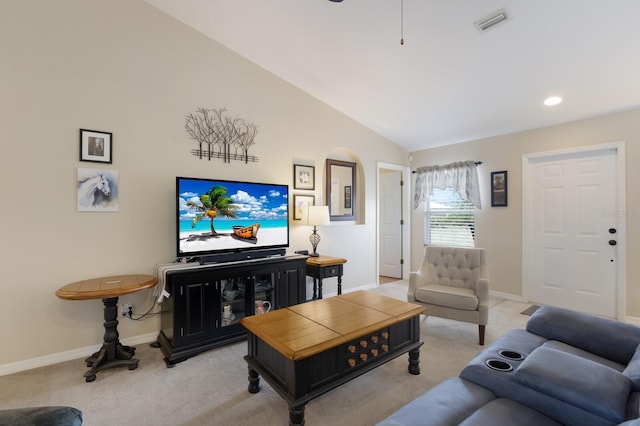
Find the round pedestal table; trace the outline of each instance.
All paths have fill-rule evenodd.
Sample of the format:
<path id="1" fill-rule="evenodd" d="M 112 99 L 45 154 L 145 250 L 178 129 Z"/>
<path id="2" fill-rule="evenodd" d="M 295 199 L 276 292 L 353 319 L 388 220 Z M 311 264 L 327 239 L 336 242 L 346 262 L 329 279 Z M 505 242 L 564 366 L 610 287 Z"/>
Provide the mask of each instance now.
<path id="1" fill-rule="evenodd" d="M 134 358 L 135 346 L 123 346 L 120 342 L 117 328 L 118 322 L 118 297 L 153 287 L 158 281 L 155 276 L 134 274 L 132 275 L 120 275 L 96 278 L 76 282 L 65 285 L 56 291 L 56 296 L 65 300 L 81 300 L 102 299 L 104 306 L 104 325 L 105 331 L 103 344 L 100 350 L 89 357 L 85 361 L 90 370 L 83 374 L 87 383 L 96 380 L 96 372 L 109 368 L 121 366 L 128 366 L 129 370 L 135 370 L 138 366 L 139 360 Z"/>

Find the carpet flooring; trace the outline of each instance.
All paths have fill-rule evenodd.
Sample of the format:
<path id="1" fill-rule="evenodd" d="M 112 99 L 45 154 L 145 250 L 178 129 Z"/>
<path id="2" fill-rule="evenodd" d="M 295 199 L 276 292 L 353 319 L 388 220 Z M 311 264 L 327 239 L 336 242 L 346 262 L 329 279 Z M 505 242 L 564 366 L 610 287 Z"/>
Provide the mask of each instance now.
<path id="1" fill-rule="evenodd" d="M 147 344 L 137 345 L 136 358 L 140 359 L 139 367 L 131 372 L 126 368 L 113 368 L 98 373 L 96 382 L 86 383 L 83 376 L 86 367 L 83 358 L 0 377 L 0 408 L 11 408 L 48 405 L 71 405 L 83 411 L 85 425 L 96 426 L 120 424 L 141 426 L 152 425 L 184 425 L 259 426 L 288 424 L 288 407 L 282 398 L 263 380 L 261 392 L 251 395 L 247 390 L 247 368 L 243 358 L 246 353 L 246 342 L 240 342 L 208 351 L 169 368 L 164 363 L 161 352 Z M 424 343 L 420 357 L 421 376 L 414 376 L 407 373 L 408 356 L 401 356 L 311 401 L 305 406 L 306 425 L 373 425 L 418 396 L 447 378 L 457 376 L 462 368 L 483 349 L 477 343 L 478 331 L 476 325 L 432 317 L 421 317 L 421 336 Z M 519 314 L 530 305 L 492 297 L 489 321 L 486 331 L 486 344 L 490 343 L 510 329 L 523 327 L 529 317 Z M 372 291 L 405 300 L 407 280 L 385 284 Z"/>

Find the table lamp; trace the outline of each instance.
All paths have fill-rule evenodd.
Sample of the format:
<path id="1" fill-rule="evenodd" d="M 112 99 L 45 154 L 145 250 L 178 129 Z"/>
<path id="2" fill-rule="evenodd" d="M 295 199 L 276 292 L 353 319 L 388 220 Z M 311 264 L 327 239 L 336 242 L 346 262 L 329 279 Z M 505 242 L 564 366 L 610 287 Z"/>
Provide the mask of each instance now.
<path id="1" fill-rule="evenodd" d="M 306 225 L 313 225 L 313 232 L 309 238 L 312 245 L 313 251 L 309 256 L 316 257 L 320 255 L 316 251 L 319 243 L 321 239 L 319 234 L 317 232 L 317 226 L 324 225 L 330 225 L 330 219 L 328 206 L 307 206 Z"/>

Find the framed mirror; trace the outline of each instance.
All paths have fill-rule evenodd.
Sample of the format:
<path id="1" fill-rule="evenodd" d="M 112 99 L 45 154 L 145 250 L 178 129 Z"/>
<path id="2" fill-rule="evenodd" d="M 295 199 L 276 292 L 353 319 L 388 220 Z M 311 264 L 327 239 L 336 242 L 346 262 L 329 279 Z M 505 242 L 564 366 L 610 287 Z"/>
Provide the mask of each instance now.
<path id="1" fill-rule="evenodd" d="M 356 220 L 356 187 L 356 163 L 352 162 L 330 159 L 326 159 L 326 199 L 330 214 L 330 220 L 335 221 L 339 221 Z"/>

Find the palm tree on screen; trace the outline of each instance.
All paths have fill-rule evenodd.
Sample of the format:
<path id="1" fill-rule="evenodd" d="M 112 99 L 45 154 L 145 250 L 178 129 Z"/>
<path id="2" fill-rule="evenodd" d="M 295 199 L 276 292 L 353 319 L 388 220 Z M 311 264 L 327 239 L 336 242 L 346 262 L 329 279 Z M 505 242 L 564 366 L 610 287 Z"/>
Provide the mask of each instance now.
<path id="1" fill-rule="evenodd" d="M 198 204 L 192 201 L 187 202 L 187 205 L 201 212 L 192 220 L 192 228 L 194 228 L 197 222 L 205 218 L 210 218 L 211 234 L 212 236 L 219 235 L 214 226 L 214 218 L 220 215 L 226 217 L 237 218 L 235 211 L 239 206 L 232 204 L 232 199 L 226 195 L 228 190 L 222 186 L 215 186 L 199 197 L 201 205 Z"/>

